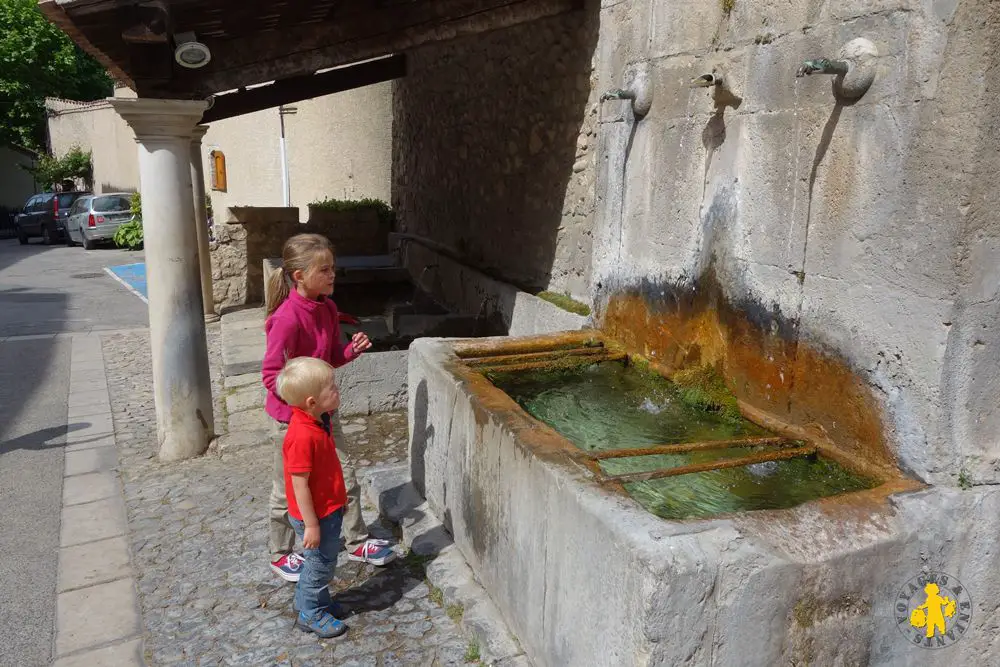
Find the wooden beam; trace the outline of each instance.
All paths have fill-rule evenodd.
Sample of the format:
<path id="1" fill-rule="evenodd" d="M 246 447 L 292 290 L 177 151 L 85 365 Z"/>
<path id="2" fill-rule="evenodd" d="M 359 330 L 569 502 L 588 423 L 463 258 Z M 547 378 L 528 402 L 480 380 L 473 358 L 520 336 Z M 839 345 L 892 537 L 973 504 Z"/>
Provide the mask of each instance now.
<path id="1" fill-rule="evenodd" d="M 369 6 L 369 10 L 342 16 L 338 14 L 333 21 L 302 26 L 291 30 L 254 35 L 252 39 L 204 40 L 213 53 L 213 60 L 205 69 L 177 72 L 171 86 L 179 92 L 194 91 L 205 95 L 224 90 L 230 90 L 272 80 L 285 79 L 321 69 L 404 51 L 427 44 L 496 30 L 580 9 L 583 5 L 582 0 L 436 0 L 383 7 Z"/>
<path id="2" fill-rule="evenodd" d="M 93 44 L 89 40 L 83 32 L 78 29 L 71 18 L 55 0 L 40 0 L 39 7 L 48 20 L 69 36 L 72 41 L 84 51 L 94 57 L 101 65 L 105 67 L 113 78 L 122 83 L 134 88 L 134 82 L 122 67 L 123 63 L 116 62 Z"/>
<path id="3" fill-rule="evenodd" d="M 378 60 L 365 62 L 321 73 L 281 80 L 261 87 L 215 96 L 213 105 L 205 113 L 201 122 L 208 123 L 321 96 L 353 89 L 406 76 L 406 55 L 399 54 Z"/>

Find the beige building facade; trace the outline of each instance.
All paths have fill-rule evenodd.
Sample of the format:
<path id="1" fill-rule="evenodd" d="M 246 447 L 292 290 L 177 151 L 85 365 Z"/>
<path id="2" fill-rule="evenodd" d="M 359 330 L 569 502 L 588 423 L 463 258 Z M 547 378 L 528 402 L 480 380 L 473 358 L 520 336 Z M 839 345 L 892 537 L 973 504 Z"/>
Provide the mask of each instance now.
<path id="1" fill-rule="evenodd" d="M 216 212 L 231 206 L 286 206 L 286 176 L 288 205 L 301 207 L 326 198 L 350 199 L 373 198 L 389 200 L 392 132 L 391 84 L 384 83 L 340 93 L 211 123 L 202 144 L 205 162 L 206 188 Z M 134 133 L 105 100 L 85 103 L 49 98 L 47 104 L 50 147 L 55 156 L 62 156 L 75 145 L 92 152 L 95 192 L 138 191 L 139 176 Z M 116 88 L 116 97 L 135 97 L 130 88 Z M 284 162 L 282 158 L 282 132 L 285 140 Z"/>

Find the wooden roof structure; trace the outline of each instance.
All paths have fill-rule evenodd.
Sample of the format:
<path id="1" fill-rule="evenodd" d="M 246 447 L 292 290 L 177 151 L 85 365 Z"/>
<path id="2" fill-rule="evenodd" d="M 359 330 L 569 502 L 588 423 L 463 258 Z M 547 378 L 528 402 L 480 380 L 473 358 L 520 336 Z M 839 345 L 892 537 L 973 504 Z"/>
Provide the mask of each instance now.
<path id="1" fill-rule="evenodd" d="M 46 16 L 107 68 L 113 76 L 133 88 L 140 97 L 175 99 L 203 99 L 229 90 L 227 115 L 216 115 L 213 120 L 403 76 L 405 72 L 405 51 L 427 44 L 508 27 L 581 8 L 581 0 L 59 0 L 40 0 L 39 5 Z M 194 32 L 195 39 L 211 49 L 211 61 L 200 69 L 188 69 L 175 62 L 176 36 Z M 270 81 L 283 90 L 243 89 Z M 330 68 L 341 68 L 330 72 L 315 74 Z"/>

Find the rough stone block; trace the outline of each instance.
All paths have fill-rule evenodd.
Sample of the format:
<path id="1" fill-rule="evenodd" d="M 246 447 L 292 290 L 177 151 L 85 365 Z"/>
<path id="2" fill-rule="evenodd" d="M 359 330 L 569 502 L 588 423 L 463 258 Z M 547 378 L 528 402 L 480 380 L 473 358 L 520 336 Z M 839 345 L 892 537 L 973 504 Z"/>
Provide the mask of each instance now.
<path id="1" fill-rule="evenodd" d="M 265 391 L 262 385 L 257 385 L 230 395 L 226 397 L 226 407 L 230 414 L 241 412 L 245 410 L 256 409 L 263 409 L 265 401 Z"/>
<path id="2" fill-rule="evenodd" d="M 252 431 L 232 431 L 216 438 L 216 445 L 220 453 L 230 453 L 234 451 L 273 443 L 275 436 L 268 430 L 261 429 Z"/>
<path id="3" fill-rule="evenodd" d="M 271 428 L 272 419 L 265 413 L 263 409 L 252 409 L 246 411 L 230 414 L 228 420 L 228 432 L 247 431 L 266 431 Z"/>
<path id="4" fill-rule="evenodd" d="M 257 384 L 261 384 L 262 380 L 261 375 L 258 368 L 258 372 L 254 373 L 253 372 L 244 374 L 225 377 L 224 384 L 225 388 L 230 389 L 235 389 Z"/>

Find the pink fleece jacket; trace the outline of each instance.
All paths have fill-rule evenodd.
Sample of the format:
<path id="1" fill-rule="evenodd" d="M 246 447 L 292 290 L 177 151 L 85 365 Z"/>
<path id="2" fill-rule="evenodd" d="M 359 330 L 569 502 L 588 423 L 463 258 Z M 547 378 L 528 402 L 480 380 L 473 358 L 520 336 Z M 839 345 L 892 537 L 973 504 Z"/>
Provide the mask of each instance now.
<path id="1" fill-rule="evenodd" d="M 289 296 L 265 322 L 266 351 L 262 365 L 263 382 L 267 390 L 265 410 L 269 416 L 282 423 L 289 423 L 293 410 L 277 395 L 276 382 L 279 373 L 289 359 L 305 356 L 323 359 L 336 368 L 344 365 L 358 356 L 350 343 L 340 344 L 341 333 L 338 309 L 332 299 L 326 298 L 316 301 L 304 298 L 293 289 Z"/>

